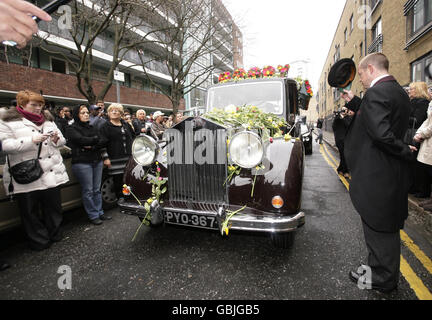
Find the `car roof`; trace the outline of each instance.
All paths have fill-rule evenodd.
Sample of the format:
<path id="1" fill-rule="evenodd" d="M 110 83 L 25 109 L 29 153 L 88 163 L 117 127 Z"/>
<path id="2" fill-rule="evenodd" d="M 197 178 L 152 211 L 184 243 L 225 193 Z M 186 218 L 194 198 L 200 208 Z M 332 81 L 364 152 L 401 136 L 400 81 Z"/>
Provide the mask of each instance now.
<path id="1" fill-rule="evenodd" d="M 207 89 L 210 89 L 216 87 L 230 86 L 240 84 L 249 83 L 272 82 L 276 81 L 283 82 L 287 81 L 290 82 L 296 82 L 295 80 L 291 78 L 271 77 L 269 78 L 247 79 L 245 79 L 237 81 L 232 80 L 224 83 L 220 83 L 212 85 Z"/>

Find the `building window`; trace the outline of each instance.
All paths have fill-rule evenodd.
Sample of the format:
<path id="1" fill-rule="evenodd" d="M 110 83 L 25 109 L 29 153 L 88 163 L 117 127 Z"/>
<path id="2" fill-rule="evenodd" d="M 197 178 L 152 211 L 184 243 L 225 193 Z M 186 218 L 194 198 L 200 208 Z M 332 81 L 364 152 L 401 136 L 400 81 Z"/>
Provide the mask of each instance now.
<path id="1" fill-rule="evenodd" d="M 370 0 L 370 6 L 372 9 L 372 14 L 381 2 L 383 0 Z"/>
<path id="2" fill-rule="evenodd" d="M 381 18 L 380 18 L 373 27 L 372 30 L 372 40 L 376 40 L 381 34 L 382 36 L 382 22 Z"/>
<path id="3" fill-rule="evenodd" d="M 404 13 L 407 18 L 407 40 L 411 40 L 413 41 L 418 40 L 414 37 L 419 36 L 425 33 L 432 29 L 432 0 L 419 0 L 413 2 L 409 1 L 405 4 Z M 412 42 L 408 41 L 408 46 Z"/>
<path id="4" fill-rule="evenodd" d="M 51 71 L 54 72 L 66 74 L 68 74 L 68 70 L 67 63 L 65 60 L 63 60 L 56 58 L 51 57 Z"/>
<path id="5" fill-rule="evenodd" d="M 364 56 L 363 55 L 363 42 L 361 42 L 359 47 L 360 53 L 360 57 Z"/>
<path id="6" fill-rule="evenodd" d="M 432 52 L 429 53 L 429 54 L 422 58 L 416 61 L 411 64 L 411 82 L 420 82 L 418 81 L 427 82 L 428 84 L 432 84 L 432 79 L 427 76 L 425 72 L 426 66 L 430 65 L 432 62 Z"/>
<path id="7" fill-rule="evenodd" d="M 372 29 L 372 43 L 371 45 L 368 49 L 368 53 L 383 52 L 383 43 L 382 26 L 382 22 L 381 17 L 375 24 Z"/>
<path id="8" fill-rule="evenodd" d="M 350 19 L 350 32 L 352 32 L 354 28 L 354 15 L 352 15 Z"/>
<path id="9" fill-rule="evenodd" d="M 336 45 L 335 48 L 336 51 L 334 57 L 334 62 L 336 62 L 340 60 L 340 45 Z"/>
<path id="10" fill-rule="evenodd" d="M 345 29 L 344 33 L 344 37 L 345 45 L 348 39 L 348 31 L 349 30 Z"/>

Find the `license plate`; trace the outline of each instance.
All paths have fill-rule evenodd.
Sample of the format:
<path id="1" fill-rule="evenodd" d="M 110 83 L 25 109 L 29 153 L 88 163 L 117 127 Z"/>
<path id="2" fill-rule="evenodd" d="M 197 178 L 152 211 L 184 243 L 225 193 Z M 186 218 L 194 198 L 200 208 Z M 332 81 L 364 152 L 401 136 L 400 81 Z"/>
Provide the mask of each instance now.
<path id="1" fill-rule="evenodd" d="M 165 211 L 165 222 L 171 224 L 187 225 L 195 227 L 213 229 L 217 229 L 217 222 L 215 217 L 203 215 L 184 213 L 175 212 L 169 211 Z"/>

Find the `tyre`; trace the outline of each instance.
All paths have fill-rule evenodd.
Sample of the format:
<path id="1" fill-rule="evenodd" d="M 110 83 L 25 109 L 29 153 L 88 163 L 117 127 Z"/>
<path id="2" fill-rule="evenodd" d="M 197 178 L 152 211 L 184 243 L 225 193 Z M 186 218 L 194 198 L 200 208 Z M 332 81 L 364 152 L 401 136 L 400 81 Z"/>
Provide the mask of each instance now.
<path id="1" fill-rule="evenodd" d="M 289 233 L 275 234 L 271 234 L 271 239 L 272 243 L 276 248 L 287 249 L 291 248 L 293 246 L 294 242 L 294 232 L 287 232 Z"/>
<path id="2" fill-rule="evenodd" d="M 104 175 L 103 176 L 101 186 L 102 203 L 103 207 L 104 210 L 108 210 L 113 208 L 116 207 L 118 199 L 114 190 L 114 180 L 112 176 Z"/>

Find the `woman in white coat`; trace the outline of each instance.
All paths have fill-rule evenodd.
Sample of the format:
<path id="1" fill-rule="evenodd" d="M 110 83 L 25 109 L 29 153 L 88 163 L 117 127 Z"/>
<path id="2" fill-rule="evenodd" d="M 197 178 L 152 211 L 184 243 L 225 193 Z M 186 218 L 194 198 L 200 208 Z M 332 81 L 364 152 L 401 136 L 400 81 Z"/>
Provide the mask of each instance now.
<path id="1" fill-rule="evenodd" d="M 418 130 L 413 140 L 421 144 L 417 160 L 422 163 L 425 164 L 425 168 L 430 178 L 432 178 L 432 102 L 431 100 L 427 113 L 428 118 L 424 122 Z M 420 203 L 420 204 L 424 209 L 428 211 L 432 211 L 432 198 L 427 200 Z"/>
<path id="2" fill-rule="evenodd" d="M 65 145 L 66 141 L 62 134 L 55 124 L 52 115 L 47 111 L 42 110 L 45 103 L 44 98 L 39 94 L 27 90 L 17 93 L 17 107 L 10 109 L 2 114 L 0 121 L 0 138 L 3 150 L 8 155 L 10 167 L 27 160 L 35 159 L 38 153 L 39 145 L 42 144 L 39 160 L 44 174 L 37 180 L 28 184 L 18 184 L 10 175 L 7 161 L 4 171 L 3 181 L 7 194 L 15 197 L 20 209 L 21 219 L 29 241 L 30 247 L 35 250 L 42 250 L 48 248 L 52 242 L 60 241 L 62 237 L 60 227 L 62 220 L 60 185 L 69 181 L 59 148 Z M 39 207 L 41 207 L 43 218 L 39 219 Z"/>

